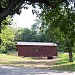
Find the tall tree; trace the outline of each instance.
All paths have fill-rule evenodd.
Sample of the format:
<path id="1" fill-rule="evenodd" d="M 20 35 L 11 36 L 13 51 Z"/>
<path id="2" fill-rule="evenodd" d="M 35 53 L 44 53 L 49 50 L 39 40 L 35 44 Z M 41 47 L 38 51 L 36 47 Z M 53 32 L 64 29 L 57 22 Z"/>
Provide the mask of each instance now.
<path id="1" fill-rule="evenodd" d="M 66 6 L 67 3 L 63 3 L 63 5 L 59 6 L 56 7 L 58 8 L 52 9 L 47 10 L 42 13 L 42 17 L 43 25 L 46 25 L 47 27 L 47 32 L 50 33 L 54 34 L 54 37 L 52 38 L 59 38 L 59 40 L 57 41 L 62 41 L 63 43 L 61 44 L 65 43 L 65 45 L 69 53 L 69 61 L 72 62 L 73 62 L 72 55 L 72 50 L 74 46 L 75 40 L 75 9 L 72 3 L 72 6 Z M 58 42 L 60 43 L 62 42 Z M 61 37 L 61 40 L 60 39 Z"/>

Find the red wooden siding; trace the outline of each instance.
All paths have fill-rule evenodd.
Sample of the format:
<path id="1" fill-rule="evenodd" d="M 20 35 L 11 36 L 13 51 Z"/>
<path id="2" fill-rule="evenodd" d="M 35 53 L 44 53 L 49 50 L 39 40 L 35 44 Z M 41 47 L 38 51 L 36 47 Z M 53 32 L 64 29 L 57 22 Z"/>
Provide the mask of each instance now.
<path id="1" fill-rule="evenodd" d="M 57 56 L 57 46 L 46 46 L 32 45 L 19 45 L 17 46 L 18 54 L 19 56 L 30 57 L 50 57 Z"/>

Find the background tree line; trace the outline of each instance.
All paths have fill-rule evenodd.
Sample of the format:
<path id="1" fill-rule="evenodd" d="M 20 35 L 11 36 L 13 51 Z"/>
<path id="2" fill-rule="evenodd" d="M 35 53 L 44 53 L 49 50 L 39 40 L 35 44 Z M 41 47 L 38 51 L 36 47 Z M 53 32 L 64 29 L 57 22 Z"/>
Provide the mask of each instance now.
<path id="1" fill-rule="evenodd" d="M 17 41 L 21 41 L 32 42 L 48 42 L 48 38 L 47 38 L 46 34 L 38 29 L 37 25 L 33 24 L 35 25 L 32 25 L 31 29 L 25 28 L 20 28 L 16 31 L 15 35 L 16 34 L 15 40 Z"/>

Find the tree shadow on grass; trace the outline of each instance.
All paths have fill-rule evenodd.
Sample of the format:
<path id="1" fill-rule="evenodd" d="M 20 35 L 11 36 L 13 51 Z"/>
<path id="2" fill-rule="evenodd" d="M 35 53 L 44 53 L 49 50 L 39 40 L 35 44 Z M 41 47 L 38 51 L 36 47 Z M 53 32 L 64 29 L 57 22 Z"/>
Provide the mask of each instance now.
<path id="1" fill-rule="evenodd" d="M 61 71 L 59 70 L 66 71 L 75 71 L 75 64 L 63 64 L 59 65 L 55 65 L 57 66 L 46 68 L 49 69 L 54 70 L 58 70 Z"/>
<path id="2" fill-rule="evenodd" d="M 67 60 L 63 61 L 60 61 L 56 62 L 56 65 L 59 65 L 69 63 L 69 61 Z"/>
<path id="3" fill-rule="evenodd" d="M 14 66 L 18 66 L 16 65 L 21 66 L 25 67 L 23 66 L 30 67 L 35 67 L 48 69 L 53 70 L 67 71 L 75 71 L 75 62 L 69 63 L 68 60 L 64 60 L 52 61 L 40 61 L 36 60 L 38 61 L 14 61 L 4 62 L 0 62 L 0 64 Z"/>

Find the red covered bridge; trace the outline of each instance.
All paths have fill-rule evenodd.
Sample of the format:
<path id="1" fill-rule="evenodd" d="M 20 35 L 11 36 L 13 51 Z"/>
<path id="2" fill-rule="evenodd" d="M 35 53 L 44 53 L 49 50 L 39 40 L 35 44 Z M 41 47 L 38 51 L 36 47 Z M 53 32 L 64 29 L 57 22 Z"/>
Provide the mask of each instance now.
<path id="1" fill-rule="evenodd" d="M 57 56 L 57 44 L 53 43 L 49 43 L 37 42 L 17 42 L 17 48 L 18 54 L 19 56 L 28 57 L 44 57 L 53 58 L 53 56 Z"/>

